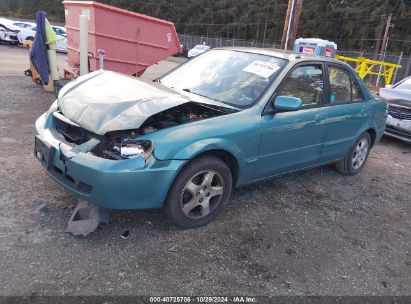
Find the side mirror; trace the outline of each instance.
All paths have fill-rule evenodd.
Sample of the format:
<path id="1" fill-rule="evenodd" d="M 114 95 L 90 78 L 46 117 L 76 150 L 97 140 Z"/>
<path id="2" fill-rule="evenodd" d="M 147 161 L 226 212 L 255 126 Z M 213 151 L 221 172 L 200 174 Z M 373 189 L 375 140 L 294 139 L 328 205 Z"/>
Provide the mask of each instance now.
<path id="1" fill-rule="evenodd" d="M 303 104 L 302 100 L 300 98 L 288 96 L 277 96 L 274 102 L 274 108 L 280 110 L 291 111 L 295 111 L 301 109 Z"/>

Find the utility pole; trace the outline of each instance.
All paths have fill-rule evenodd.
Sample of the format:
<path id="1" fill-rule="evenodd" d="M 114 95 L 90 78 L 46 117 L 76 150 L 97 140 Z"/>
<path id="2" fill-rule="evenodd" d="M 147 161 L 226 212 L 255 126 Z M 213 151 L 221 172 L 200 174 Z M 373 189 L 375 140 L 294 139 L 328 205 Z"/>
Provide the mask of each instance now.
<path id="1" fill-rule="evenodd" d="M 288 7 L 285 19 L 284 27 L 282 35 L 281 44 L 281 49 L 287 50 L 292 49 L 296 38 L 298 27 L 300 17 L 302 8 L 303 0 L 289 0 Z"/>
<path id="2" fill-rule="evenodd" d="M 262 41 L 263 45 L 263 49 L 264 47 L 264 45 L 266 37 L 267 26 L 268 18 L 268 13 L 266 13 L 265 20 L 265 24 L 263 38 L 263 43 Z"/>
<path id="3" fill-rule="evenodd" d="M 382 28 L 384 27 L 385 19 L 386 15 L 381 15 L 381 21 L 380 26 L 377 27 L 376 38 L 376 43 L 374 49 L 374 59 L 377 60 L 378 60 L 379 56 L 379 52 L 382 44 L 381 42 L 382 32 Z"/>
<path id="4" fill-rule="evenodd" d="M 396 68 L 393 76 L 392 83 L 395 84 L 398 70 L 398 68 Z M 402 58 L 403 54 L 403 51 L 401 51 L 401 53 L 398 59 L 397 64 L 400 65 L 401 63 Z"/>
<path id="5" fill-rule="evenodd" d="M 290 25 L 291 25 L 290 18 L 292 11 L 294 7 L 294 1 L 296 0 L 289 0 L 288 2 L 288 6 L 285 18 L 284 26 L 282 35 L 281 39 L 281 43 L 280 48 L 282 49 L 286 49 L 285 47 L 286 45 L 286 41 L 288 44 L 288 38 Z"/>
<path id="6" fill-rule="evenodd" d="M 392 14 L 390 14 L 387 19 L 386 24 L 385 30 L 382 43 L 381 45 L 380 54 L 380 58 L 383 53 L 385 53 L 386 46 L 389 33 L 389 29 L 391 25 L 391 22 Z"/>
<path id="7" fill-rule="evenodd" d="M 380 60 L 385 60 L 385 56 L 388 44 L 389 34 L 389 29 L 391 26 L 391 22 L 392 14 L 390 14 L 387 19 L 386 25 L 380 52 L 379 59 Z M 376 85 L 377 87 L 380 79 L 380 75 L 379 74 L 378 76 L 376 81 Z M 379 73 L 380 74 L 382 70 L 382 66 L 380 65 L 379 69 Z"/>

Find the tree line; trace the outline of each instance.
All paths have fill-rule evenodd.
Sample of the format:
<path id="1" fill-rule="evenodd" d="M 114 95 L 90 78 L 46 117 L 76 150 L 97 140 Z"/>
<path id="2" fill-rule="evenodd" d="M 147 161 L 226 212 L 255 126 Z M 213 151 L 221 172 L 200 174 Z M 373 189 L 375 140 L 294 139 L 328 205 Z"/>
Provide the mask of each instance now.
<path id="1" fill-rule="evenodd" d="M 100 2 L 171 21 L 175 23 L 178 33 L 215 37 L 232 38 L 260 42 L 279 43 L 284 23 L 284 19 L 288 4 L 288 0 L 129 0 L 100 0 Z M 394 26 L 390 28 L 389 42 L 387 50 L 390 53 L 398 53 L 403 50 L 405 56 L 411 54 L 411 0 L 304 0 L 297 37 L 318 37 L 336 42 L 339 49 L 374 51 L 380 48 L 387 17 L 391 13 Z M 47 11 L 50 21 L 64 21 L 64 8 L 60 0 L 0 0 L 0 14 L 18 18 L 34 18 L 35 11 L 42 10 Z"/>

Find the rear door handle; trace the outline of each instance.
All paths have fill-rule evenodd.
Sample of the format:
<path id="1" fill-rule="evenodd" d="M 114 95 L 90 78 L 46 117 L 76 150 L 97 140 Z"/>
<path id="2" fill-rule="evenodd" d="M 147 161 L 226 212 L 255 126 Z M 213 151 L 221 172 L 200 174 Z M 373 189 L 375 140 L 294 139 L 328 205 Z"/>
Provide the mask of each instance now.
<path id="1" fill-rule="evenodd" d="M 318 114 L 316 115 L 315 115 L 314 119 L 316 123 L 320 123 L 321 121 L 325 120 L 326 116 L 325 114 Z"/>

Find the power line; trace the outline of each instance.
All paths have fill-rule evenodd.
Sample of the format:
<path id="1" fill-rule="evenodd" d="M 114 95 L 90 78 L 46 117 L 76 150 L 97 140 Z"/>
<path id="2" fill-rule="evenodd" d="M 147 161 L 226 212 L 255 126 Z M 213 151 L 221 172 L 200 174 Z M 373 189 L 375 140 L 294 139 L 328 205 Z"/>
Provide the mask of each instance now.
<path id="1" fill-rule="evenodd" d="M 231 23 L 175 23 L 176 25 L 189 26 L 241 26 L 256 25 L 264 23 L 265 22 L 255 22 L 249 23 L 237 22 L 233 22 Z M 361 23 L 370 22 L 368 23 L 376 24 L 380 22 L 380 20 L 379 19 L 371 18 L 363 19 L 359 20 L 355 18 L 330 18 L 332 19 L 312 20 L 304 20 L 305 22 L 316 23 L 324 23 L 336 21 L 361 21 Z M 267 21 L 267 24 L 283 24 L 283 21 Z"/>

